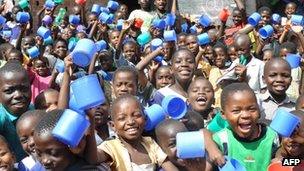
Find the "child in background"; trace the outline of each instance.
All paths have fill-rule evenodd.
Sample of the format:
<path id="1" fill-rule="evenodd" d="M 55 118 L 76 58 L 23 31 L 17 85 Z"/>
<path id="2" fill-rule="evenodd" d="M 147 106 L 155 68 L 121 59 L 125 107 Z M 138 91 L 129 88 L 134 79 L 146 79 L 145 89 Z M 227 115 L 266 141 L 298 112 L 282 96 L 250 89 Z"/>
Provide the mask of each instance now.
<path id="1" fill-rule="evenodd" d="M 25 152 L 27 153 L 28 157 L 24 158 L 20 163 L 19 162 L 18 169 L 22 171 L 28 170 L 26 171 L 34 171 L 38 170 L 40 171 L 45 170 L 41 164 L 37 161 L 37 155 L 34 146 L 35 146 L 33 138 L 34 130 L 36 126 L 40 120 L 45 114 L 45 112 L 41 110 L 35 110 L 31 111 L 28 111 L 21 115 L 16 124 L 16 129 L 22 146 Z"/>
<path id="2" fill-rule="evenodd" d="M 59 93 L 56 89 L 50 89 L 50 88 L 43 91 L 39 94 L 36 97 L 34 103 L 35 109 L 50 111 L 56 109 L 57 109 L 59 94 Z"/>
<path id="3" fill-rule="evenodd" d="M 155 85 L 156 89 L 159 89 L 170 85 L 174 83 L 174 80 L 172 72 L 170 67 L 168 66 L 162 66 L 158 68 L 155 74 Z"/>
<path id="4" fill-rule="evenodd" d="M 140 5 L 141 9 L 135 10 L 132 11 L 129 16 L 128 20 L 133 20 L 131 19 L 139 18 L 143 20 L 144 22 L 141 28 L 142 33 L 143 32 L 147 32 L 148 31 L 153 19 L 153 15 L 152 15 L 149 13 L 151 9 L 150 5 L 150 1 L 148 0 L 138 0 L 138 4 Z"/>
<path id="5" fill-rule="evenodd" d="M 265 63 L 269 61 L 270 60 L 275 57 L 274 54 L 274 53 L 273 49 L 264 49 L 262 54 L 262 58 Z"/>
<path id="6" fill-rule="evenodd" d="M 297 100 L 296 103 L 296 107 L 295 105 L 296 110 L 303 110 L 304 108 L 304 95 L 300 95 Z"/>
<path id="7" fill-rule="evenodd" d="M 285 11 L 284 12 L 288 20 L 290 20 L 292 15 L 294 15 L 297 9 L 297 7 L 296 3 L 292 2 L 288 2 L 290 3 L 287 3 L 285 7 Z"/>
<path id="8" fill-rule="evenodd" d="M 9 143 L 1 134 L 0 136 L 0 149 L 1 153 L 0 158 L 1 169 L 3 169 L 7 171 L 17 171 L 17 170 L 14 166 L 16 159 L 13 152 L 10 147 L 9 144 Z"/>
<path id="9" fill-rule="evenodd" d="M 229 45 L 231 46 L 228 46 L 227 50 L 227 54 L 231 62 L 232 60 L 232 62 L 235 61 L 238 57 L 238 55 L 236 49 L 234 45 Z"/>
<path id="10" fill-rule="evenodd" d="M 14 48 L 8 53 L 6 60 L 7 61 L 15 60 L 20 62 L 20 64 L 23 64 L 23 56 L 21 52 L 21 51 L 18 50 Z"/>
<path id="11" fill-rule="evenodd" d="M 165 170 L 177 170 L 177 168 L 169 161 L 167 156 L 156 143 L 154 140 L 148 137 L 143 137 L 142 135 L 145 124 L 145 118 L 142 112 L 142 108 L 140 104 L 137 99 L 133 96 L 129 95 L 124 95 L 114 101 L 111 107 L 111 127 L 114 129 L 118 136 L 118 138 L 113 140 L 106 141 L 99 146 L 98 147 L 98 162 L 110 162 L 111 169 L 116 170 L 144 169 L 147 170 L 155 170 L 157 166 L 161 167 Z"/>
<path id="12" fill-rule="evenodd" d="M 223 113 L 223 117 L 227 120 L 230 126 L 214 134 L 213 138 L 220 148 L 222 152 L 226 155 L 237 160 L 244 165 L 247 170 L 253 171 L 266 170 L 279 144 L 278 135 L 273 130 L 262 124 L 258 123 L 260 113 L 257 101 L 253 91 L 246 83 L 234 83 L 225 87 L 221 95 L 221 104 Z"/>

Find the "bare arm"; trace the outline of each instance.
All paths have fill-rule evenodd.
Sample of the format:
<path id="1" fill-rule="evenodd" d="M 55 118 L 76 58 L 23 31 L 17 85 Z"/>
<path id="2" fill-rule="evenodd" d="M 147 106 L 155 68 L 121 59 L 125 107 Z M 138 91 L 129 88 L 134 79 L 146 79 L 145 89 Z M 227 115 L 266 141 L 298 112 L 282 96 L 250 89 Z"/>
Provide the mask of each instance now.
<path id="1" fill-rule="evenodd" d="M 130 21 L 126 21 L 123 23 L 123 27 L 120 33 L 118 40 L 118 42 L 115 48 L 116 50 L 116 57 L 114 58 L 118 59 L 121 52 L 123 40 L 124 40 L 126 34 L 130 28 L 134 21 L 134 20 Z"/>
<path id="2" fill-rule="evenodd" d="M 166 159 L 161 166 L 163 170 L 168 171 L 178 171 L 178 169 L 174 164 L 173 166 L 172 162 L 167 159 Z"/>
<path id="3" fill-rule="evenodd" d="M 89 75 L 94 73 L 95 71 L 95 64 L 98 56 L 98 52 L 97 54 L 96 52 L 92 59 L 90 64 L 89 67 L 88 73 Z"/>
<path id="4" fill-rule="evenodd" d="M 136 65 L 136 69 L 140 71 L 144 69 L 151 61 L 154 58 L 158 55 L 160 55 L 162 53 L 162 49 L 164 48 L 160 47 L 158 48 L 154 51 L 151 53 L 150 53 L 145 57 Z"/>
<path id="5" fill-rule="evenodd" d="M 244 28 L 240 29 L 237 33 L 240 34 L 247 34 L 255 29 L 254 28 L 254 27 L 249 24 L 246 24 Z"/>
<path id="6" fill-rule="evenodd" d="M 63 79 L 59 94 L 58 103 L 58 109 L 64 109 L 68 108 L 69 100 L 70 87 L 71 75 L 73 74 L 72 71 L 72 64 L 73 66 L 72 58 L 69 56 L 68 56 L 64 59 L 65 65 L 65 69 L 63 75 Z"/>
<path id="7" fill-rule="evenodd" d="M 96 20 L 91 28 L 88 38 L 92 39 L 93 37 L 96 33 L 97 29 L 98 21 L 97 22 Z"/>

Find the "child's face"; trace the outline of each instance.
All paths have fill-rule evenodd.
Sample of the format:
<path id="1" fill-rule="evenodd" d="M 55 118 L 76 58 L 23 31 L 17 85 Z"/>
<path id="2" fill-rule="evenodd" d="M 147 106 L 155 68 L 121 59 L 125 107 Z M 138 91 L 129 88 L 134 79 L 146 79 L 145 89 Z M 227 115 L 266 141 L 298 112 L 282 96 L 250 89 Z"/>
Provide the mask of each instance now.
<path id="1" fill-rule="evenodd" d="M 86 34 L 83 32 L 79 32 L 76 34 L 76 38 L 80 39 L 78 40 L 86 38 Z"/>
<path id="2" fill-rule="evenodd" d="M 73 157 L 71 152 L 66 145 L 62 144 L 61 142 L 57 141 L 52 137 L 51 132 L 45 132 L 40 135 L 34 134 L 35 149 L 37 154 L 38 159 L 42 165 L 43 165 L 46 170 L 55 171 L 63 171 L 69 166 L 71 161 Z"/>
<path id="3" fill-rule="evenodd" d="M 15 170 L 14 169 L 15 157 L 9 148 L 7 143 L 2 140 L 0 140 L 0 170 L 11 171 Z"/>
<path id="4" fill-rule="evenodd" d="M 177 41 L 178 47 L 182 47 L 186 45 L 186 36 L 184 35 L 180 35 L 182 36 L 179 36 Z"/>
<path id="5" fill-rule="evenodd" d="M 21 145 L 24 150 L 28 155 L 32 155 L 36 156 L 36 153 L 34 148 L 35 146 L 33 138 L 35 126 L 37 125 L 39 121 L 39 117 L 37 116 L 32 116 L 21 121 L 17 126 L 17 131 Z"/>
<path id="6" fill-rule="evenodd" d="M 119 31 L 112 31 L 110 34 L 110 43 L 114 46 L 116 46 L 118 43 L 118 41 L 120 33 Z"/>
<path id="7" fill-rule="evenodd" d="M 116 97 L 118 97 L 122 95 L 127 94 L 136 95 L 137 93 L 137 86 L 136 79 L 135 79 L 133 74 L 129 72 L 121 72 L 117 73 L 114 80 L 113 81 L 113 90 Z"/>
<path id="8" fill-rule="evenodd" d="M 48 66 L 47 66 L 46 62 L 45 62 L 41 60 L 35 60 L 33 67 L 35 72 L 39 75 L 43 77 L 48 76 L 50 71 L 49 70 Z"/>
<path id="9" fill-rule="evenodd" d="M 230 47 L 228 48 L 227 53 L 229 57 L 231 60 L 232 61 L 233 61 L 238 58 L 237 52 L 235 48 L 236 47 L 231 46 L 233 47 Z"/>
<path id="10" fill-rule="evenodd" d="M 145 124 L 145 118 L 142 112 L 141 106 L 140 105 L 136 100 L 132 99 L 129 100 L 121 101 L 120 103 L 116 104 L 116 105 L 113 111 L 113 123 L 115 131 L 119 137 L 123 138 L 124 140 L 133 141 L 137 141 L 139 137 L 141 137 Z"/>
<path id="11" fill-rule="evenodd" d="M 109 104 L 107 103 L 106 103 L 99 105 L 99 106 L 92 109 L 90 110 L 93 110 L 95 121 L 95 123 L 97 127 L 101 126 L 106 125 L 108 121 L 109 111 Z"/>
<path id="12" fill-rule="evenodd" d="M 172 56 L 173 50 L 173 48 L 175 44 L 174 42 L 165 42 L 164 44 L 163 42 L 164 54 L 164 58 L 166 61 L 170 61 Z"/>
<path id="13" fill-rule="evenodd" d="M 58 91 L 52 91 L 44 93 L 46 106 L 45 107 L 46 111 L 50 111 L 56 109 L 57 109 L 58 103 L 59 94 Z"/>
<path id="14" fill-rule="evenodd" d="M 18 61 L 22 64 L 23 62 L 23 58 L 22 54 L 12 52 L 10 53 L 9 53 L 7 57 L 7 61 L 17 60 Z"/>
<path id="15" fill-rule="evenodd" d="M 263 55 L 263 60 L 265 63 L 274 57 L 274 55 L 272 51 L 268 50 L 264 52 Z"/>
<path id="16" fill-rule="evenodd" d="M 282 143 L 283 148 L 285 149 L 289 156 L 290 157 L 297 157 L 301 156 L 304 152 L 304 146 L 292 140 L 294 139 L 291 138 L 283 138 Z"/>
<path id="17" fill-rule="evenodd" d="M 250 42 L 246 40 L 243 40 L 246 38 L 242 37 L 239 37 L 235 42 L 235 47 L 239 58 L 242 54 L 243 55 L 248 58 L 249 57 L 251 52 L 250 51 Z"/>
<path id="18" fill-rule="evenodd" d="M 211 45 L 207 45 L 206 48 L 204 55 L 208 60 L 208 61 L 212 61 L 211 62 L 214 60 L 214 56 L 213 49 Z"/>
<path id="19" fill-rule="evenodd" d="M 195 36 L 189 35 L 191 36 L 187 36 L 186 40 L 186 44 L 189 50 L 195 55 L 197 54 L 199 50 L 199 46 L 197 42 L 197 38 Z"/>
<path id="20" fill-rule="evenodd" d="M 191 80 L 196 66 L 194 58 L 189 54 L 185 51 L 181 51 L 181 52 L 176 54 L 172 61 L 172 71 L 174 74 L 175 79 L 181 82 L 187 83 L 190 79 Z"/>
<path id="21" fill-rule="evenodd" d="M 290 19 L 293 14 L 295 14 L 296 10 L 296 8 L 297 8 L 295 4 L 291 3 L 288 3 L 285 8 L 285 13 L 288 19 Z"/>
<path id="22" fill-rule="evenodd" d="M 261 19 L 259 23 L 260 26 L 264 26 L 269 23 L 270 23 L 271 16 L 269 12 L 270 11 L 262 11 L 261 14 Z"/>
<path id="23" fill-rule="evenodd" d="M 149 0 L 138 0 L 138 2 L 142 9 L 148 10 L 150 7 L 150 5 Z"/>
<path id="24" fill-rule="evenodd" d="M 22 46 L 21 44 L 22 48 L 22 51 L 25 52 L 26 52 L 26 50 L 34 46 L 35 45 L 35 41 L 33 37 L 27 37 L 23 39 L 22 42 Z"/>
<path id="25" fill-rule="evenodd" d="M 157 9 L 161 11 L 162 11 L 166 10 L 167 0 L 154 0 L 154 4 Z"/>
<path id="26" fill-rule="evenodd" d="M 290 85 L 291 83 L 292 78 L 291 77 L 291 72 L 290 67 L 285 63 L 280 61 L 275 61 L 269 65 L 267 66 L 269 67 L 265 67 L 264 78 L 266 85 L 267 83 L 267 88 L 270 93 L 277 95 L 285 95 L 286 91 Z"/>
<path id="27" fill-rule="evenodd" d="M 105 55 L 101 58 L 99 58 L 100 60 L 102 70 L 107 71 L 109 71 L 111 68 L 113 64 L 113 58 L 109 55 Z"/>
<path id="28" fill-rule="evenodd" d="M 232 129 L 239 137 L 244 138 L 251 140 L 257 137 L 259 131 L 257 122 L 259 118 L 260 114 L 259 108 L 256 99 L 255 95 L 252 92 L 248 91 L 238 91 L 229 94 L 229 99 L 225 102 L 225 106 L 223 110 L 223 114 L 224 118 L 228 121 L 230 126 Z"/>
<path id="29" fill-rule="evenodd" d="M 170 69 L 168 68 L 160 68 L 156 75 L 156 88 L 159 89 L 164 87 L 173 83 L 173 77 Z"/>
<path id="30" fill-rule="evenodd" d="M 123 4 L 123 5 L 120 6 L 118 10 L 119 11 L 120 11 L 125 14 L 128 14 L 128 7 L 127 6 Z"/>
<path id="31" fill-rule="evenodd" d="M 190 90 L 188 93 L 188 100 L 193 110 L 199 113 L 202 113 L 207 110 L 211 108 L 211 106 L 214 102 L 214 91 L 212 86 L 210 82 L 207 80 L 206 80 L 199 79 L 194 81 L 189 89 Z"/>
<path id="32" fill-rule="evenodd" d="M 3 73 L 0 77 L 0 101 L 7 110 L 11 113 L 18 116 L 27 111 L 30 101 L 31 95 L 30 84 L 28 76 L 26 73 L 18 72 L 5 72 L 7 73 Z"/>
<path id="33" fill-rule="evenodd" d="M 58 41 L 55 46 L 54 49 L 54 54 L 56 54 L 60 59 L 64 59 L 66 57 L 67 53 L 67 47 L 65 42 L 59 41 Z"/>
<path id="34" fill-rule="evenodd" d="M 97 20 L 97 16 L 94 14 L 90 14 L 88 17 L 88 23 L 89 25 L 93 25 L 96 20 Z"/>
<path id="35" fill-rule="evenodd" d="M 227 59 L 227 55 L 224 49 L 222 48 L 215 48 L 214 50 L 215 54 L 214 59 L 214 64 L 219 68 L 223 68 L 225 65 L 225 63 Z"/>
<path id="36" fill-rule="evenodd" d="M 162 33 L 163 31 L 162 30 L 157 28 L 153 28 L 152 31 L 152 37 L 155 38 L 161 38 L 163 34 Z"/>
<path id="37" fill-rule="evenodd" d="M 232 14 L 232 19 L 234 24 L 237 25 L 241 23 L 242 21 L 242 14 L 240 10 L 234 10 Z"/>
<path id="38" fill-rule="evenodd" d="M 137 54 L 136 45 L 134 44 L 126 44 L 123 48 L 123 52 L 125 56 L 125 57 L 128 61 L 133 62 L 135 61 L 135 58 Z"/>
<path id="39" fill-rule="evenodd" d="M 67 27 L 68 28 L 64 28 L 61 34 L 61 38 L 67 41 L 73 36 L 73 30 L 71 28 Z"/>
<path id="40" fill-rule="evenodd" d="M 281 48 L 279 52 L 279 56 L 282 58 L 285 58 L 286 57 L 289 52 L 290 54 L 290 50 L 286 48 Z"/>

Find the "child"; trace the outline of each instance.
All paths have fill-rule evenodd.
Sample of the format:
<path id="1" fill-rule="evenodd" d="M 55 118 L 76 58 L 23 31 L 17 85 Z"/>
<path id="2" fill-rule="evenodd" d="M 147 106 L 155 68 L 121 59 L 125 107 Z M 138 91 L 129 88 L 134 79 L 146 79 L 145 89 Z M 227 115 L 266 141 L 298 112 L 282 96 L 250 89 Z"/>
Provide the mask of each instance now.
<path id="1" fill-rule="evenodd" d="M 135 10 L 132 11 L 129 16 L 128 20 L 135 19 L 135 18 L 139 18 L 143 20 L 144 22 L 141 28 L 142 33 L 143 32 L 148 31 L 153 19 L 153 16 L 149 13 L 151 9 L 150 8 L 150 1 L 146 0 L 138 0 L 138 4 L 140 5 L 141 9 Z"/>
<path id="2" fill-rule="evenodd" d="M 263 55 L 262 53 L 263 58 L 262 58 L 265 63 L 269 61 L 270 60 L 275 57 L 274 54 L 274 53 L 273 49 L 266 49 L 264 50 L 263 51 Z"/>
<path id="3" fill-rule="evenodd" d="M 253 171 L 266 170 L 279 143 L 278 140 L 278 136 L 273 130 L 262 124 L 258 123 L 260 113 L 255 95 L 252 89 L 246 83 L 234 83 L 225 87 L 221 95 L 221 105 L 223 113 L 223 117 L 227 120 L 230 126 L 214 134 L 213 138 L 224 154 L 239 161 L 248 170 Z"/>
<path id="4" fill-rule="evenodd" d="M 159 89 L 165 87 L 174 83 L 174 79 L 172 73 L 172 72 L 169 66 L 162 66 L 158 68 L 155 74 L 155 85 L 156 89 Z"/>
<path id="5" fill-rule="evenodd" d="M 294 15 L 297 9 L 297 7 L 296 3 L 292 2 L 289 2 L 285 7 L 285 11 L 284 12 L 288 20 L 290 20 L 292 15 Z"/>
<path id="6" fill-rule="evenodd" d="M 16 171 L 18 170 L 14 168 L 14 164 L 16 160 L 16 159 L 13 152 L 10 148 L 9 143 L 1 134 L 0 136 L 0 149 L 1 153 L 0 158 L 1 169 L 8 171 Z"/>
<path id="7" fill-rule="evenodd" d="M 290 99 L 290 97 L 286 94 L 286 90 L 287 90 L 291 82 L 291 70 L 289 65 L 284 59 L 280 58 L 274 58 L 272 59 L 266 63 L 264 71 L 264 80 L 267 86 L 267 89 L 265 93 L 261 94 L 258 95 L 259 105 L 261 109 L 261 121 L 265 122 L 266 123 L 270 123 L 273 117 L 276 110 L 280 107 L 280 108 L 284 108 L 289 111 L 294 109 L 295 104 L 295 100 Z"/>
<path id="8" fill-rule="evenodd" d="M 49 111 L 56 109 L 57 109 L 59 94 L 60 93 L 56 90 L 50 88 L 43 91 L 39 94 L 36 97 L 34 103 L 35 109 L 37 109 Z"/>
<path id="9" fill-rule="evenodd" d="M 107 141 L 98 146 L 98 162 L 111 162 L 111 169 L 116 170 L 122 170 L 143 169 L 152 170 L 156 169 L 156 165 L 160 166 L 166 170 L 177 170 L 175 166 L 168 160 L 167 156 L 160 148 L 152 138 L 146 137 L 142 137 L 142 133 L 144 128 L 145 122 L 145 118 L 142 112 L 142 108 L 140 104 L 137 99 L 133 96 L 129 95 L 124 95 L 114 101 L 111 107 L 111 127 L 114 129 L 118 136 L 118 139 Z"/>
<path id="10" fill-rule="evenodd" d="M 186 40 L 187 34 L 182 32 L 182 33 L 179 34 L 177 40 L 177 44 L 178 48 L 180 48 L 186 46 Z"/>
<path id="11" fill-rule="evenodd" d="M 40 170 L 44 170 L 43 166 L 37 161 L 37 156 L 36 152 L 34 148 L 35 145 L 33 139 L 34 129 L 35 127 L 43 116 L 44 116 L 45 112 L 41 110 L 34 110 L 32 111 L 28 111 L 23 114 L 18 120 L 16 124 L 16 129 L 22 146 L 24 150 L 28 155 L 29 156 L 25 158 L 20 162 L 18 166 L 20 170 L 33 170 L 31 171 Z"/>
<path id="12" fill-rule="evenodd" d="M 8 61 L 15 60 L 20 62 L 20 64 L 23 64 L 23 57 L 22 53 L 18 50 L 14 48 L 15 49 L 13 49 L 8 53 L 7 58 L 6 60 Z"/>
<path id="13" fill-rule="evenodd" d="M 52 110 L 54 111 L 47 112 L 37 125 L 34 132 L 34 137 L 35 149 L 39 160 L 46 170 L 53 170 L 51 171 L 62 170 L 70 171 L 79 170 L 108 170 L 103 165 L 96 166 L 92 166 L 88 165 L 85 161 L 74 154 L 70 148 L 53 137 L 52 132 L 63 112 L 62 110 Z"/>
<path id="14" fill-rule="evenodd" d="M 235 46 L 233 45 L 229 45 L 231 46 L 228 46 L 227 50 L 227 54 L 229 58 L 231 61 L 235 61 L 238 57 Z"/>
<path id="15" fill-rule="evenodd" d="M 19 62 L 11 61 L 3 66 L 0 70 L 0 103 L 0 131 L 3 136 L 7 139 L 8 143 L 16 156 L 18 162 L 26 156 L 19 141 L 15 126 L 15 123 L 20 116 L 30 108 L 32 108 L 30 105 L 31 94 L 29 77 L 27 71 L 21 66 Z"/>

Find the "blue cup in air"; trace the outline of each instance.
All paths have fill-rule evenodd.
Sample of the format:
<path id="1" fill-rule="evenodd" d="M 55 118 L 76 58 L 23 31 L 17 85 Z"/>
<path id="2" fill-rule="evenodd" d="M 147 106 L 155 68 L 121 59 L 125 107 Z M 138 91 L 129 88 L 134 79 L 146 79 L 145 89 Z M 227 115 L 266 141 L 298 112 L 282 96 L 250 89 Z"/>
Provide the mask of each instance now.
<path id="1" fill-rule="evenodd" d="M 145 130 L 149 131 L 155 128 L 161 121 L 165 120 L 165 112 L 161 106 L 157 104 L 153 104 L 153 105 L 145 109 L 144 112 L 146 116 L 146 121 Z"/>
<path id="2" fill-rule="evenodd" d="M 97 51 L 99 52 L 104 50 L 107 49 L 107 45 L 106 41 L 102 40 L 99 41 L 95 43 Z"/>
<path id="3" fill-rule="evenodd" d="M 70 109 L 80 114 L 84 115 L 86 114 L 84 110 L 80 110 L 75 98 L 74 94 L 73 93 L 72 89 L 70 89 L 70 94 L 69 105 L 69 109 Z"/>
<path id="4" fill-rule="evenodd" d="M 201 34 L 197 36 L 198 40 L 198 44 L 201 45 L 206 45 L 210 43 L 211 41 L 208 34 L 206 33 L 202 33 L 204 34 Z"/>
<path id="5" fill-rule="evenodd" d="M 77 15 L 70 15 L 69 18 L 69 23 L 75 25 L 79 25 L 80 23 L 80 17 Z"/>
<path id="6" fill-rule="evenodd" d="M 91 7 L 91 12 L 97 15 L 99 15 L 101 11 L 101 9 L 100 5 L 97 4 L 93 4 L 92 9 Z"/>
<path id="7" fill-rule="evenodd" d="M 104 93 L 99 82 L 96 74 L 91 74 L 93 75 L 88 75 L 77 79 L 73 82 L 71 84 L 71 88 L 74 93 L 75 98 L 77 103 L 80 110 L 86 110 L 97 106 L 104 103 L 105 102 L 105 98 Z"/>
<path id="8" fill-rule="evenodd" d="M 33 59 L 39 57 L 40 53 L 39 48 L 35 46 L 32 47 L 28 49 L 27 48 L 27 52 L 30 58 Z"/>
<path id="9" fill-rule="evenodd" d="M 226 162 L 224 166 L 220 167 L 219 168 L 220 171 L 246 171 L 246 169 L 238 160 L 231 158 L 227 156 L 225 156 L 226 160 Z"/>
<path id="10" fill-rule="evenodd" d="M 300 65 L 301 60 L 301 56 L 298 54 L 294 54 L 288 53 L 285 59 L 286 59 L 287 63 L 288 62 L 292 69 L 295 68 L 299 67 Z"/>
<path id="11" fill-rule="evenodd" d="M 167 13 L 165 20 L 166 26 L 173 26 L 175 22 L 176 18 L 177 17 L 173 14 L 169 13 L 168 15 Z"/>
<path id="12" fill-rule="evenodd" d="M 285 137 L 290 137 L 293 132 L 297 126 L 300 122 L 300 118 L 295 115 L 292 114 L 283 109 L 280 109 L 280 108 L 276 110 L 275 115 L 270 125 L 270 127 L 282 136 Z"/>
<path id="13" fill-rule="evenodd" d="M 103 12 L 109 14 L 110 12 L 108 8 L 104 7 L 101 6 L 100 9 L 101 14 Z"/>
<path id="14" fill-rule="evenodd" d="M 46 25 L 48 25 L 52 24 L 53 20 L 51 16 L 47 15 L 45 15 L 42 20 L 42 23 Z"/>
<path id="15" fill-rule="evenodd" d="M 108 0 L 107 7 L 107 8 L 113 11 L 116 11 L 118 9 L 119 5 L 119 3 L 115 1 L 110 0 L 109 2 Z"/>
<path id="16" fill-rule="evenodd" d="M 276 24 L 280 24 L 281 22 L 281 16 L 279 14 L 275 13 L 274 13 L 271 18 L 272 22 L 272 23 Z"/>
<path id="17" fill-rule="evenodd" d="M 261 37 L 261 38 L 266 39 L 272 36 L 272 35 L 274 31 L 273 27 L 271 25 L 267 25 L 259 29 L 259 33 Z"/>
<path id="18" fill-rule="evenodd" d="M 10 30 L 3 30 L 1 33 L 1 35 L 5 38 L 10 38 L 12 34 L 12 31 Z"/>
<path id="19" fill-rule="evenodd" d="M 90 123 L 86 116 L 69 109 L 65 109 L 62 115 L 58 121 L 55 127 L 52 131 L 52 135 L 59 141 L 73 148 L 77 146 L 81 140 L 89 126 L 90 126 Z"/>
<path id="20" fill-rule="evenodd" d="M 0 16 L 0 25 L 2 25 L 6 23 L 6 18 L 1 15 Z"/>
<path id="21" fill-rule="evenodd" d="M 166 24 L 166 22 L 164 20 L 160 19 L 154 19 L 152 23 L 152 26 L 161 30 L 163 30 L 165 28 Z"/>
<path id="22" fill-rule="evenodd" d="M 83 67 L 85 67 L 89 65 L 91 60 L 96 52 L 97 52 L 97 49 L 95 43 L 90 39 L 82 39 L 78 41 L 74 49 L 71 54 L 73 61 L 76 65 Z"/>
<path id="23" fill-rule="evenodd" d="M 301 15 L 292 15 L 291 18 L 291 23 L 294 25 L 303 25 L 303 16 Z"/>
<path id="24" fill-rule="evenodd" d="M 49 45 L 53 43 L 53 40 L 51 36 L 46 37 L 48 38 L 43 39 L 43 44 L 45 45 Z"/>
<path id="25" fill-rule="evenodd" d="M 181 26 L 182 30 L 182 32 L 187 33 L 188 31 L 188 24 L 187 23 L 183 23 Z"/>
<path id="26" fill-rule="evenodd" d="M 104 12 L 102 12 L 101 14 L 100 12 L 99 18 L 100 22 L 102 22 L 104 24 L 109 24 L 111 19 L 110 17 L 112 17 L 110 15 Z"/>
<path id="27" fill-rule="evenodd" d="M 144 32 L 140 34 L 137 38 L 137 43 L 142 46 L 143 46 L 151 41 L 151 37 L 152 38 L 150 33 L 148 32 Z"/>
<path id="28" fill-rule="evenodd" d="M 164 31 L 163 38 L 164 36 L 164 41 L 168 42 L 173 41 L 177 41 L 177 38 L 175 30 L 167 30 L 169 31 Z"/>
<path id="29" fill-rule="evenodd" d="M 37 35 L 44 39 L 49 38 L 47 37 L 51 36 L 51 31 L 47 28 L 43 26 L 40 26 L 37 31 Z"/>
<path id="30" fill-rule="evenodd" d="M 177 133 L 176 138 L 177 157 L 181 159 L 187 159 L 196 158 L 200 158 L 205 156 L 205 151 L 204 136 L 202 132 L 198 131 L 194 131 L 190 132 L 181 132 Z"/>
<path id="31" fill-rule="evenodd" d="M 169 116 L 173 119 L 180 119 L 184 117 L 187 111 L 187 106 L 184 100 L 176 96 L 171 95 L 169 96 L 165 96 L 162 101 L 162 106 L 163 108 Z"/>
<path id="32" fill-rule="evenodd" d="M 28 12 L 18 12 L 16 16 L 16 18 L 17 22 L 23 24 L 27 23 L 30 19 L 30 16 Z"/>
<path id="33" fill-rule="evenodd" d="M 44 6 L 45 8 L 49 10 L 55 7 L 55 2 L 52 0 L 46 0 Z"/>
<path id="34" fill-rule="evenodd" d="M 64 71 L 64 67 L 65 69 L 64 65 L 64 61 L 60 60 L 56 60 L 55 67 L 55 68 L 59 73 L 63 73 Z"/>
<path id="35" fill-rule="evenodd" d="M 258 13 L 256 12 L 252 14 L 248 17 L 248 23 L 254 27 L 257 25 L 258 25 L 258 24 L 261 19 L 261 15 Z"/>
<path id="36" fill-rule="evenodd" d="M 197 27 L 194 25 L 190 27 L 190 33 L 195 34 L 197 33 Z"/>
<path id="37" fill-rule="evenodd" d="M 72 52 L 76 46 L 77 43 L 76 40 L 71 40 L 70 42 L 69 40 L 68 47 L 69 52 Z"/>
<path id="38" fill-rule="evenodd" d="M 207 27 L 211 25 L 211 18 L 210 20 L 209 16 L 205 15 L 202 15 L 199 19 L 198 23 L 204 27 L 206 28 Z"/>
<path id="39" fill-rule="evenodd" d="M 151 43 L 151 51 L 153 51 L 157 49 L 159 47 L 163 45 L 163 41 L 161 39 L 157 38 L 156 38 L 152 40 Z"/>
<path id="40" fill-rule="evenodd" d="M 116 26 L 117 30 L 121 31 L 123 26 L 123 24 L 125 20 L 121 19 L 120 19 L 116 21 L 118 22 L 117 23 Z"/>

